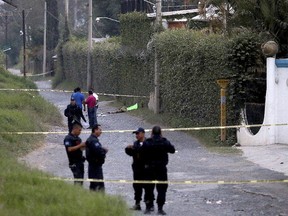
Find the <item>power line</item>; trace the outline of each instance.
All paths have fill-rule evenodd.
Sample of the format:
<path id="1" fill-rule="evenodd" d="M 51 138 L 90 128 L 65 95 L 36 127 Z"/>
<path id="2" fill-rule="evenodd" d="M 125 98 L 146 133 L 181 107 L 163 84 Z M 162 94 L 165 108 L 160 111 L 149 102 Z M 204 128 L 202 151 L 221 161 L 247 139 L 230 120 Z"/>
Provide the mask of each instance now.
<path id="1" fill-rule="evenodd" d="M 1 0 L 4 2 L 8 4 L 13 7 L 17 8 L 17 6 L 11 1 L 13 0 Z"/>
<path id="2" fill-rule="evenodd" d="M 55 19 L 59 21 L 60 23 L 64 24 L 64 22 L 62 21 L 53 14 L 47 10 L 47 13 Z"/>

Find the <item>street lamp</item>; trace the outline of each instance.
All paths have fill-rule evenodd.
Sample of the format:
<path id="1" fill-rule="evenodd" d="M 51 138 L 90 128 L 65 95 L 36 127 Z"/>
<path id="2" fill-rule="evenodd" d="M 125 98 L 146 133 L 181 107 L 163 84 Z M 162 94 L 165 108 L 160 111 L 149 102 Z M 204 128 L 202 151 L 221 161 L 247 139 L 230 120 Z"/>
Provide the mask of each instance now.
<path id="1" fill-rule="evenodd" d="M 11 50 L 11 48 L 7 48 L 7 49 L 2 50 L 2 52 L 6 52 L 10 50 Z"/>
<path id="2" fill-rule="evenodd" d="M 143 1 L 154 6 L 156 6 L 156 4 L 151 2 L 147 0 L 145 0 Z"/>
<path id="3" fill-rule="evenodd" d="M 154 13 L 156 13 L 156 4 L 151 2 L 147 0 L 145 0 L 143 1 L 153 6 L 152 8 L 153 8 Z"/>
<path id="4" fill-rule="evenodd" d="M 107 19 L 111 21 L 115 21 L 114 22 L 120 23 L 120 21 L 109 17 L 96 17 L 95 21 L 98 22 L 102 19 Z"/>

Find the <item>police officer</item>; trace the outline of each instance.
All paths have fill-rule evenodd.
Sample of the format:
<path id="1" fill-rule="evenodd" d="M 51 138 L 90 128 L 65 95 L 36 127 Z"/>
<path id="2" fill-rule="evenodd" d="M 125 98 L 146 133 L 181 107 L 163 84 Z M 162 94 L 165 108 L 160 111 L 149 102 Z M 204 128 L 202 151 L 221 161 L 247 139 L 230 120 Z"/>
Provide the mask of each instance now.
<path id="1" fill-rule="evenodd" d="M 97 124 L 92 127 L 92 132 L 88 139 L 86 141 L 86 156 L 88 163 L 88 177 L 91 179 L 104 180 L 102 166 L 104 164 L 105 160 L 106 154 L 108 151 L 108 149 L 103 147 L 102 146 L 98 139 L 102 132 L 101 126 Z M 104 182 L 90 182 L 90 190 L 95 191 L 103 191 L 103 193 L 105 189 Z"/>
<path id="2" fill-rule="evenodd" d="M 72 172 L 75 179 L 83 179 L 84 177 L 84 164 L 85 158 L 84 158 L 82 153 L 82 149 L 85 148 L 85 144 L 81 139 L 79 136 L 81 133 L 82 129 L 82 125 L 78 122 L 74 122 L 71 133 L 70 133 L 65 137 L 64 142 L 69 162 L 69 166 Z M 78 184 L 83 185 L 83 181 L 76 181 L 78 180 L 74 181 L 74 184 Z"/>
<path id="3" fill-rule="evenodd" d="M 167 173 L 167 169 L 166 165 L 168 164 L 168 153 L 175 153 L 175 149 L 173 145 L 166 138 L 162 137 L 161 128 L 158 126 L 154 126 L 151 134 L 151 138 L 146 139 L 141 149 L 141 155 L 143 158 L 145 166 L 145 170 L 146 180 L 152 181 L 153 180 L 164 181 L 168 181 Z M 158 215 L 166 215 L 163 209 L 163 205 L 165 204 L 166 199 L 166 195 L 168 184 L 162 184 L 156 184 L 156 185 L 157 195 Z M 153 192 L 155 187 L 155 184 L 147 184 L 145 187 L 146 198 L 147 197 L 145 214 L 150 214 L 151 209 L 154 198 Z"/>
<path id="4" fill-rule="evenodd" d="M 76 121 L 81 122 L 81 117 L 86 123 L 86 120 L 80 107 L 78 106 L 77 105 L 74 97 L 71 97 L 70 102 L 70 103 L 64 111 L 64 115 L 68 118 L 68 125 L 69 133 L 71 133 L 72 129 L 73 122 Z"/>
<path id="5" fill-rule="evenodd" d="M 132 144 L 134 145 L 128 145 L 125 149 L 126 154 L 133 157 L 132 167 L 133 173 L 133 179 L 136 180 L 143 180 L 145 179 L 144 174 L 144 164 L 142 159 L 140 156 L 140 150 L 142 146 L 146 139 L 145 136 L 145 131 L 144 129 L 140 127 L 135 131 L 132 133 L 136 135 L 136 141 Z M 141 210 L 141 207 L 140 202 L 142 198 L 142 193 L 144 189 L 144 185 L 139 183 L 133 183 L 134 193 L 135 205 L 131 208 L 134 210 Z M 144 196 L 144 202 L 146 198 Z"/>

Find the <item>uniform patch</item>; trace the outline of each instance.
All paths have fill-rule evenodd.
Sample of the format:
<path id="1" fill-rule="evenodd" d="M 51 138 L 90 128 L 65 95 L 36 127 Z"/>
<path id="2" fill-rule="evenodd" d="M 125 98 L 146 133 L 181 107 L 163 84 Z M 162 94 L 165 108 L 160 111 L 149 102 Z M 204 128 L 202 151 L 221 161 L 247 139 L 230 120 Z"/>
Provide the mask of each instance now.
<path id="1" fill-rule="evenodd" d="M 67 141 L 63 144 L 66 146 L 70 146 L 70 142 L 68 141 Z"/>
<path id="2" fill-rule="evenodd" d="M 94 142 L 95 147 L 100 147 L 100 145 L 97 141 L 95 144 Z"/>

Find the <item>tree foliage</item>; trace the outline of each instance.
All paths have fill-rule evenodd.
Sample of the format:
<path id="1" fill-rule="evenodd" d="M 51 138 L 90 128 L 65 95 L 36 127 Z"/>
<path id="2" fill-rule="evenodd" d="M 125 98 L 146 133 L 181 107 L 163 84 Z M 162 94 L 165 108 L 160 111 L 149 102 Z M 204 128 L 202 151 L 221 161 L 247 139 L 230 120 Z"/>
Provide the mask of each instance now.
<path id="1" fill-rule="evenodd" d="M 130 13 L 124 14 L 120 16 L 121 29 L 121 33 L 122 45 L 128 47 L 133 48 L 133 50 L 140 50 L 140 51 L 147 48 L 147 44 L 151 38 L 153 30 L 152 27 L 151 22 L 148 17 L 143 13 L 134 12 Z"/>

